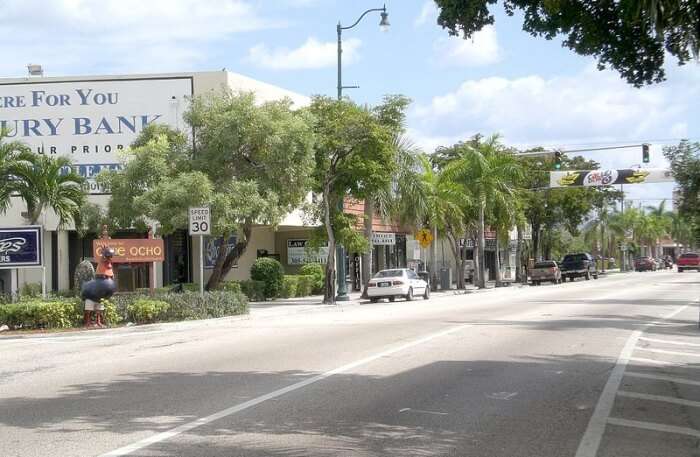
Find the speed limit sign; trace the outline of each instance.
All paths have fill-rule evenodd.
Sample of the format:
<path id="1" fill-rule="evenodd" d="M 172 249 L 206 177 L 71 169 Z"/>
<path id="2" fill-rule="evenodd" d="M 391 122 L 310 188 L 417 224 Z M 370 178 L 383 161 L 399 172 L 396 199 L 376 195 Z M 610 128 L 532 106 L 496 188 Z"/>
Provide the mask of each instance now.
<path id="1" fill-rule="evenodd" d="M 210 208 L 206 207 L 197 207 L 195 208 L 189 208 L 189 233 L 191 236 L 198 235 L 210 235 L 211 231 Z"/>

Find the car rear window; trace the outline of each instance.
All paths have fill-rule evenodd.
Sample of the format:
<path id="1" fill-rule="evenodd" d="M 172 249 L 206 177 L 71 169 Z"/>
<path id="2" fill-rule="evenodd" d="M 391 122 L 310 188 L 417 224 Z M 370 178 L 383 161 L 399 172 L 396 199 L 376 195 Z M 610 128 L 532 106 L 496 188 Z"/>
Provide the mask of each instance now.
<path id="1" fill-rule="evenodd" d="M 680 258 L 698 258 L 699 256 L 699 254 L 695 253 L 683 253 L 685 254 L 681 254 Z"/>
<path id="2" fill-rule="evenodd" d="M 535 263 L 534 267 L 537 268 L 548 268 L 555 267 L 555 263 L 552 261 L 545 261 L 543 262 L 539 262 Z"/>
<path id="3" fill-rule="evenodd" d="M 375 274 L 375 278 L 399 277 L 403 277 L 403 270 L 398 269 L 396 270 L 384 270 L 379 272 Z"/>
<path id="4" fill-rule="evenodd" d="M 587 258 L 586 254 L 575 254 L 571 255 L 566 255 L 563 260 L 565 262 L 578 261 L 587 260 Z"/>

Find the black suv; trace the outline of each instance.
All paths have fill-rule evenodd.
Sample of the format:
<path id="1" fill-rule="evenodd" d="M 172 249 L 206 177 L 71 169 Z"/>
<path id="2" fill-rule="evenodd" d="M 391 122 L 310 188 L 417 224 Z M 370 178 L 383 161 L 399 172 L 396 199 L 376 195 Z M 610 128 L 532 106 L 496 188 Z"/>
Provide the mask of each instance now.
<path id="1" fill-rule="evenodd" d="M 577 253 L 573 254 L 567 254 L 560 264 L 561 274 L 562 280 L 564 281 L 569 277 L 569 281 L 573 281 L 577 277 L 584 277 L 587 281 L 592 277 L 598 280 L 598 274 L 596 262 L 593 256 L 588 253 Z"/>

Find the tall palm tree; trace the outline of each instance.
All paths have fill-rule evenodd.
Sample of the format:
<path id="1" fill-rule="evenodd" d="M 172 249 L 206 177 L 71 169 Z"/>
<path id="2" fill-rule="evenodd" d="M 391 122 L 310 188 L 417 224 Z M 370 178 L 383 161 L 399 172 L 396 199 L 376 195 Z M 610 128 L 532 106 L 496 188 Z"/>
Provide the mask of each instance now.
<path id="1" fill-rule="evenodd" d="M 58 217 L 60 226 L 64 226 L 73 221 L 81 206 L 85 201 L 85 193 L 82 187 L 85 180 L 71 169 L 72 162 L 66 157 L 53 158 L 45 155 L 34 155 L 31 164 L 27 163 L 17 168 L 18 180 L 16 184 L 16 191 L 25 203 L 27 207 L 27 219 L 32 224 L 36 224 L 43 211 L 51 209 Z"/>
<path id="2" fill-rule="evenodd" d="M 479 287 L 485 287 L 485 242 L 484 235 L 487 207 L 498 208 L 509 208 L 515 205 L 514 200 L 516 185 L 522 178 L 522 169 L 516 158 L 501 144 L 496 134 L 482 141 L 461 144 L 459 148 L 459 157 L 448 164 L 445 169 L 445 176 L 464 187 L 465 193 L 472 195 L 478 208 L 478 266 L 479 276 L 478 281 Z"/>
<path id="3" fill-rule="evenodd" d="M 28 165 L 34 156 L 28 146 L 18 141 L 4 141 L 7 137 L 7 132 L 0 130 L 0 213 L 4 213 L 9 208 L 11 201 L 11 195 L 17 191 L 18 180 L 17 173 L 24 165 Z"/>

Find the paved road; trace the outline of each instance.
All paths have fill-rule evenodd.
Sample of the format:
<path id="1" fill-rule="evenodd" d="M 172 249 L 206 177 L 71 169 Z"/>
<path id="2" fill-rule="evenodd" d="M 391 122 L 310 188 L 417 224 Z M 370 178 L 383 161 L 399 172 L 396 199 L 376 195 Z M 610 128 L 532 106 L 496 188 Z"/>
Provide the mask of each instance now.
<path id="1" fill-rule="evenodd" d="M 502 289 L 467 295 L 349 307 L 261 319 L 212 321 L 162 328 L 143 327 L 119 332 L 97 332 L 32 339 L 0 339 L 0 456 L 87 456 L 110 455 L 161 456 L 507 456 L 527 457 L 700 456 L 700 339 L 697 304 L 686 306 L 700 296 L 700 274 L 656 272 L 628 274 L 555 286 Z"/>

